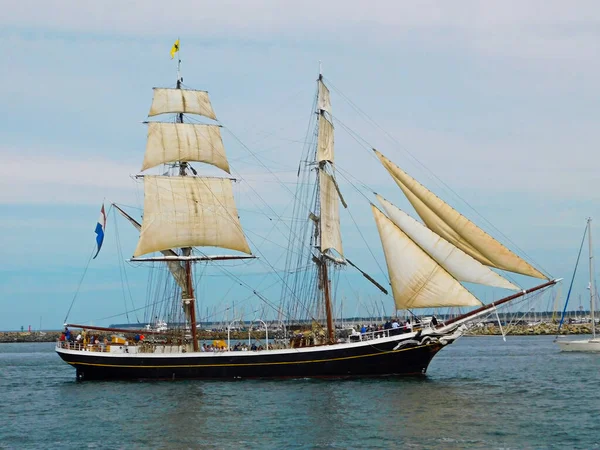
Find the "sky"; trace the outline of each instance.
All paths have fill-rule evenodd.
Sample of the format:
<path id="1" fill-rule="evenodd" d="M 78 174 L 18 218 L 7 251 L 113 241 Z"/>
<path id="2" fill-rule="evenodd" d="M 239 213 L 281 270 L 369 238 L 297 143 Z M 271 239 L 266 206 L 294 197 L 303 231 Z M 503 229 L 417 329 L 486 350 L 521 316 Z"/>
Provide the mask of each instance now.
<path id="1" fill-rule="evenodd" d="M 239 317 L 274 316 L 251 291 L 255 289 L 276 305 L 282 293 L 278 278 L 267 274 L 272 268 L 283 271 L 297 170 L 311 117 L 319 65 L 331 89 L 336 128 L 336 163 L 341 173 L 340 187 L 351 209 L 342 212 L 345 254 L 385 285 L 385 263 L 365 195 L 374 190 L 412 214 L 412 209 L 368 149 L 373 146 L 512 249 L 523 252 L 549 274 L 570 280 L 587 217 L 600 218 L 599 159 L 599 96 L 600 5 L 592 1 L 376 1 L 332 0 L 289 2 L 265 0 L 233 1 L 126 2 L 108 0 L 101 2 L 23 0 L 17 3 L 0 0 L 0 46 L 3 56 L 0 84 L 3 111 L 0 123 L 0 330 L 60 328 L 75 297 L 67 321 L 105 325 L 136 320 L 135 313 L 120 315 L 123 311 L 141 308 L 149 297 L 147 270 L 127 262 L 136 244 L 136 231 L 123 220 L 109 216 L 105 245 L 98 257 L 88 263 L 95 241 L 94 231 L 101 203 L 117 202 L 139 218 L 144 192 L 132 176 L 139 173 L 146 139 L 145 121 L 154 86 L 175 86 L 176 68 L 168 53 L 176 37 L 181 39 L 182 72 L 186 86 L 209 91 L 233 170 L 240 217 L 259 261 L 204 268 L 198 294 L 202 314 L 214 320 L 231 320 L 235 302 Z M 394 304 L 348 268 L 339 277 L 339 309 L 346 316 L 376 312 L 379 307 L 390 315 Z M 587 255 L 585 251 L 573 289 L 572 307 L 587 306 Z M 223 268 L 240 274 L 246 286 L 224 276 Z M 485 302 L 502 294 L 475 290 Z M 514 277 L 525 287 L 536 282 Z"/>

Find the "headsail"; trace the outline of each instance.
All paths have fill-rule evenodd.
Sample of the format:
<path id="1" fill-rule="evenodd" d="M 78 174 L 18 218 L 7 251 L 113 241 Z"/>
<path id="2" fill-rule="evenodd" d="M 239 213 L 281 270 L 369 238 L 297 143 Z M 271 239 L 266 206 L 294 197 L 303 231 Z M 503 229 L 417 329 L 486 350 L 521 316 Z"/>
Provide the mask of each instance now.
<path id="1" fill-rule="evenodd" d="M 159 88 L 154 88 L 154 94 L 149 116 L 153 116 L 166 113 L 180 113 L 197 114 L 216 120 L 216 117 L 209 99 L 208 92 L 204 91 L 185 89 Z"/>
<path id="2" fill-rule="evenodd" d="M 404 193 L 428 228 L 483 264 L 504 270 L 543 279 L 549 278 L 510 250 L 434 194 L 376 150 L 374 150 L 377 156 Z"/>
<path id="3" fill-rule="evenodd" d="M 398 309 L 462 306 L 480 306 L 481 302 L 474 296 L 449 273 L 416 244 L 399 228 L 376 207 L 371 205 L 382 243 L 396 307 Z"/>
<path id="4" fill-rule="evenodd" d="M 231 180 L 222 178 L 147 176 L 144 179 L 145 198 L 144 203 L 144 215 L 140 237 L 134 256 L 138 256 L 149 253 L 168 249 L 198 246 L 210 246 L 226 248 L 250 254 L 250 250 L 240 224 L 232 190 Z"/>
<path id="5" fill-rule="evenodd" d="M 166 163 L 195 161 L 207 163 L 216 166 L 229 173 L 229 165 L 226 157 L 219 126 L 215 125 L 208 125 L 181 123 L 148 122 L 148 136 L 145 156 L 142 168 L 144 170 Z"/>
<path id="6" fill-rule="evenodd" d="M 453 276 L 459 281 L 468 282 L 514 290 L 520 290 L 520 288 L 447 241 L 414 219 L 378 194 L 377 199 L 383 207 L 389 219 L 404 232 L 422 249 Z"/>
<path id="7" fill-rule="evenodd" d="M 333 179 L 331 175 L 327 174 L 324 170 L 319 169 L 320 197 L 320 219 L 321 241 L 321 252 L 324 253 L 328 250 L 332 249 L 336 251 L 339 255 L 343 257 L 343 252 L 340 228 L 339 207 L 340 198 Z"/>

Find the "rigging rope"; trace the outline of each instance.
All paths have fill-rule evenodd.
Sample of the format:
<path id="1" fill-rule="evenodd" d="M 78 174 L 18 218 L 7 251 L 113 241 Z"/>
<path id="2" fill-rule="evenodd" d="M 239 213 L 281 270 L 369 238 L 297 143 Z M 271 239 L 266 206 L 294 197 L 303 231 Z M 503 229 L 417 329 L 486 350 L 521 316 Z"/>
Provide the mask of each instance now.
<path id="1" fill-rule="evenodd" d="M 66 324 L 70 313 L 78 294 L 85 276 L 89 267 L 89 265 L 92 259 L 96 249 L 96 245 L 94 245 L 91 252 L 89 257 L 82 275 L 80 279 L 74 295 L 69 308 L 63 322 L 64 323 Z"/>
<path id="2" fill-rule="evenodd" d="M 455 196 L 484 221 L 501 236 L 505 239 L 524 256 L 531 261 L 546 274 L 549 274 L 543 267 L 497 228 L 478 211 L 467 201 L 463 198 L 448 185 L 423 163 L 411 152 L 406 148 L 400 144 L 398 140 L 388 132 L 371 117 L 363 111 L 355 104 L 340 90 L 328 79 L 327 80 L 328 84 L 342 97 L 351 105 L 354 110 L 365 118 L 369 122 L 381 131 L 393 142 L 422 168 L 426 171 L 443 187 Z M 361 138 L 365 143 L 367 141 Z"/>

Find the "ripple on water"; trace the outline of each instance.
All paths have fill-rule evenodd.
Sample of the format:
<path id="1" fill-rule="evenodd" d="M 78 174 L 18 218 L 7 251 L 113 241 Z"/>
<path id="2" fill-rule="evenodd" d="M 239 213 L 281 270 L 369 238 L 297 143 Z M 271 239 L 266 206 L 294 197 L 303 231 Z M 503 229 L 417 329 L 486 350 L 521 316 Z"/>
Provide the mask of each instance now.
<path id="1" fill-rule="evenodd" d="M 597 414 L 600 397 L 597 387 L 600 376 L 600 355 L 560 354 L 550 339 L 543 337 L 509 337 L 506 344 L 494 337 L 463 339 L 443 350 L 433 361 L 425 378 L 406 379 L 398 378 L 338 380 L 243 380 L 232 382 L 211 381 L 75 382 L 74 370 L 57 357 L 51 344 L 0 344 L 0 448 L 49 448 L 78 446 L 88 448 L 338 448 L 478 449 L 499 448 L 539 449 L 554 448 L 600 449 Z"/>

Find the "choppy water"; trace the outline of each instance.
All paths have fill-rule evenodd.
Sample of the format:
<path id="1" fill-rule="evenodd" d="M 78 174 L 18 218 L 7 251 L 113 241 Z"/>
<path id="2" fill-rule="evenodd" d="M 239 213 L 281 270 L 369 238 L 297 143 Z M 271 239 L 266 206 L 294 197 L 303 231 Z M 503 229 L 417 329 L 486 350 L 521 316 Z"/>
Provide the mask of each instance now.
<path id="1" fill-rule="evenodd" d="M 426 379 L 306 380 L 208 382 L 204 381 L 148 382 L 75 382 L 75 370 L 64 364 L 54 352 L 52 344 L 0 344 L 0 448 L 149 448 L 168 449 L 191 448 L 391 448 L 414 449 L 600 448 L 600 354 L 559 353 L 549 337 L 509 337 L 507 344 L 497 337 L 462 338 L 434 357 Z"/>

